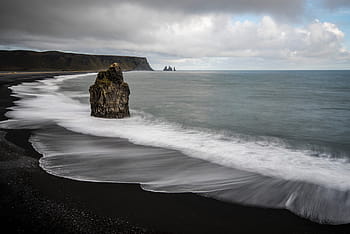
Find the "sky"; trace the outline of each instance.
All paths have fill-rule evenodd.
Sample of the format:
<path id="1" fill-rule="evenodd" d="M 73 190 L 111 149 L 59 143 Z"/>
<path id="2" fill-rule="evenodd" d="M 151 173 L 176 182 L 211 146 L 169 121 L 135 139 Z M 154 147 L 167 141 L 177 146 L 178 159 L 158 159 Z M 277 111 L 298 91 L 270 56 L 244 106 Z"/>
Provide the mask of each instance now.
<path id="1" fill-rule="evenodd" d="M 0 15 L 0 49 L 12 50 L 17 49 L 27 49 L 39 51 L 55 50 L 76 53 L 137 56 L 147 57 L 153 69 L 161 69 L 167 65 L 175 66 L 179 70 L 233 70 L 316 69 L 350 69 L 350 0 L 178 0 L 69 0 L 1 0 Z"/>

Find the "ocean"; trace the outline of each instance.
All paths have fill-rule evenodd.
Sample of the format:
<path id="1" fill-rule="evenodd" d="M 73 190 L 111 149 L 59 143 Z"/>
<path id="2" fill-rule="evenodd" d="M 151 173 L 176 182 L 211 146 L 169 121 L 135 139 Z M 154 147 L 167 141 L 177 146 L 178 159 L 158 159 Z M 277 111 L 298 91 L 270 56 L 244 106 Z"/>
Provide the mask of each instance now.
<path id="1" fill-rule="evenodd" d="M 350 71 L 207 71 L 141 72 L 124 72 L 124 78 L 131 90 L 130 101 L 131 117 L 126 119 L 103 119 L 90 116 L 89 94 L 88 90 L 96 78 L 96 73 L 58 76 L 54 78 L 12 86 L 13 95 L 20 98 L 6 114 L 9 119 L 0 123 L 1 128 L 28 128 L 34 130 L 30 140 L 36 150 L 41 153 L 40 166 L 49 173 L 57 176 L 85 181 L 140 184 L 144 190 L 168 193 L 190 192 L 224 201 L 261 207 L 288 209 L 295 214 L 319 223 L 339 224 L 350 223 Z"/>

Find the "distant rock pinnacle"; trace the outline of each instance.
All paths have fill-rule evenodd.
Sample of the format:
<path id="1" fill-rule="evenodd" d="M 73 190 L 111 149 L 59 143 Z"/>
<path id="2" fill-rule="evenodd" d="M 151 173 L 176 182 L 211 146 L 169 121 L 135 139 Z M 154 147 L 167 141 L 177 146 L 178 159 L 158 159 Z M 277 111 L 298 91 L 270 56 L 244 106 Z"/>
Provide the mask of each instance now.
<path id="1" fill-rule="evenodd" d="M 170 66 L 165 66 L 163 70 L 164 71 L 176 71 L 175 66 L 174 69 L 169 65 Z"/>

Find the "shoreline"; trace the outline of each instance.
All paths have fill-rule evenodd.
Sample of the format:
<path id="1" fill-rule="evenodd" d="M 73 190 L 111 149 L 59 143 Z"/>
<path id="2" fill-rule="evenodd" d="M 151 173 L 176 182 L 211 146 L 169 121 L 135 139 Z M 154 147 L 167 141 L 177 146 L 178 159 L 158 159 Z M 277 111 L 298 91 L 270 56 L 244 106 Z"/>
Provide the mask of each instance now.
<path id="1" fill-rule="evenodd" d="M 12 130 L 0 129 L 2 132 L 6 133 L 5 139 L 1 139 L 0 174 L 1 197 L 2 224 L 7 229 L 12 227 L 13 232 L 60 233 L 64 232 L 79 233 L 156 233 L 164 232 L 185 233 L 337 233 L 350 233 L 350 225 L 321 225 L 299 217 L 286 210 L 272 209 L 252 207 L 223 202 L 190 193 L 169 194 L 144 191 L 138 184 L 101 183 L 77 181 L 54 176 L 43 171 L 38 164 L 38 159 L 42 156 L 34 150 L 28 140 L 33 130 Z M 59 75 L 86 73 L 87 72 L 48 72 L 0 74 L 0 119 L 5 120 L 6 108 L 12 106 L 16 98 L 10 96 L 11 91 L 7 87 L 18 83 L 33 81 Z"/>

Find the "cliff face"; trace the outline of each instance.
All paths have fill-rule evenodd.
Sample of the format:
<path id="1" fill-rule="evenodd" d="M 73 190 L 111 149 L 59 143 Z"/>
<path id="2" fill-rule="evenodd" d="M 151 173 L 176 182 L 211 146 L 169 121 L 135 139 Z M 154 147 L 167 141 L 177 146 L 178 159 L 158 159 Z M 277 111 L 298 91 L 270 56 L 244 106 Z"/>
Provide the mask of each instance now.
<path id="1" fill-rule="evenodd" d="M 118 63 L 113 63 L 108 70 L 99 72 L 96 79 L 95 83 L 91 86 L 89 90 L 90 94 L 91 114 L 92 116 L 106 118 L 124 118 L 130 116 L 128 103 L 129 101 L 129 96 L 130 92 L 128 84 L 124 82 L 123 77 L 122 70 Z"/>
<path id="2" fill-rule="evenodd" d="M 92 70 L 94 71 L 103 69 L 116 61 L 123 71 L 138 70 L 152 70 L 146 58 L 142 57 L 117 56 L 97 55 L 76 54 L 53 51 L 43 52 L 26 51 L 22 50 L 14 51 L 10 51 L 0 50 L 0 71 L 59 71 L 63 70 L 68 71 L 88 71 Z"/>

